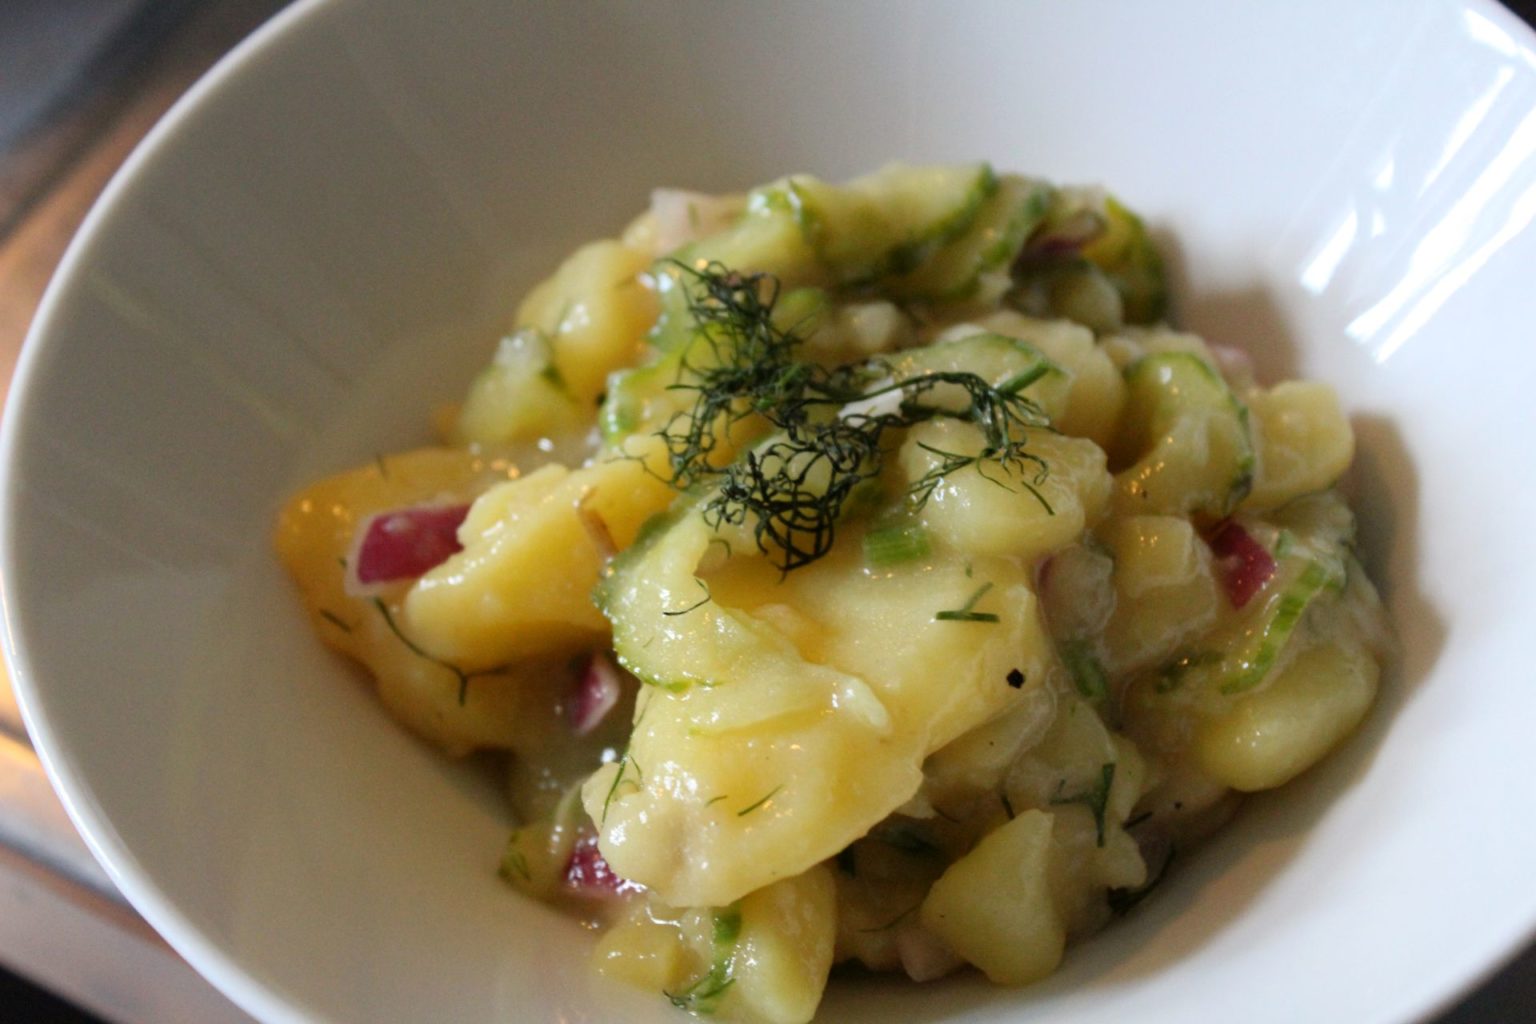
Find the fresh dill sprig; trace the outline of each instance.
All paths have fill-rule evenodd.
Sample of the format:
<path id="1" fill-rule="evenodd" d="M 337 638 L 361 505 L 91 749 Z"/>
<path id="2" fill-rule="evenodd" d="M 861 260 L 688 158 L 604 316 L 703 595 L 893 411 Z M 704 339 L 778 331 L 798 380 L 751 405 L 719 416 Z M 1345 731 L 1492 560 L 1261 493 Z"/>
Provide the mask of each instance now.
<path id="1" fill-rule="evenodd" d="M 984 445 L 975 457 L 941 453 L 941 464 L 912 485 L 907 500 L 920 509 L 946 474 L 968 466 L 994 465 L 1029 491 L 1050 514 L 1053 510 L 1038 489 L 1049 468 L 1039 456 L 1025 450 L 1026 428 L 1050 425 L 1044 411 L 1021 392 L 1049 369 L 1044 363 L 995 386 L 967 371 L 930 371 L 897 380 L 891 366 L 879 358 L 830 368 L 797 357 L 803 338 L 775 324 L 773 313 L 780 291 L 778 279 L 766 274 L 744 274 L 713 262 L 700 269 L 679 263 L 694 331 L 671 390 L 693 392 L 692 407 L 674 414 L 658 433 L 666 447 L 670 483 L 680 490 L 711 482 L 715 488 L 702 513 L 713 528 L 729 525 L 751 529 L 758 549 L 786 573 L 824 556 L 833 546 L 838 522 L 850 497 L 880 474 L 887 432 L 941 417 L 969 422 L 980 430 Z M 770 439 L 726 463 L 721 447 L 734 425 L 755 417 L 775 433 Z"/>

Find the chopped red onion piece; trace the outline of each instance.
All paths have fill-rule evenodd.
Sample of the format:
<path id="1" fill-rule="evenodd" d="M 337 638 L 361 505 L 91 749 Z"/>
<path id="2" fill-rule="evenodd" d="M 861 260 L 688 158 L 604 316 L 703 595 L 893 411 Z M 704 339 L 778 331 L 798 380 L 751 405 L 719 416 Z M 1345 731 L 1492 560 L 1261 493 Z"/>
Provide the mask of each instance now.
<path id="1" fill-rule="evenodd" d="M 1277 565 L 1271 553 L 1240 525 L 1231 519 L 1218 526 L 1210 539 L 1210 546 L 1220 563 L 1223 585 L 1234 608 L 1242 609 L 1276 573 Z"/>
<path id="2" fill-rule="evenodd" d="M 354 558 L 350 561 L 349 584 L 356 583 L 361 588 L 419 577 L 462 549 L 456 533 L 468 513 L 469 504 L 455 505 L 427 505 L 397 509 L 377 514 L 364 521 L 359 530 L 360 537 Z"/>
<path id="3" fill-rule="evenodd" d="M 574 895 L 586 898 L 606 898 L 611 896 L 644 891 L 642 885 L 623 878 L 614 872 L 601 853 L 596 836 L 584 831 L 574 845 L 564 872 L 564 887 Z"/>
<path id="4" fill-rule="evenodd" d="M 596 653 L 590 658 L 572 692 L 567 710 L 572 730 L 576 736 L 587 735 L 599 725 L 618 702 L 622 693 L 620 670 L 605 653 Z"/>

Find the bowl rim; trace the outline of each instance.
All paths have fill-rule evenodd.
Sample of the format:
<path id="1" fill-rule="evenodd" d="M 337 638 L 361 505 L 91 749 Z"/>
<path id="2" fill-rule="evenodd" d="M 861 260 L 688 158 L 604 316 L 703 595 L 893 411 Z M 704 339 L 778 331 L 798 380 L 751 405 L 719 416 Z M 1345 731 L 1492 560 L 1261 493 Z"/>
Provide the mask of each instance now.
<path id="1" fill-rule="evenodd" d="M 179 910 L 126 845 L 49 722 L 36 672 L 21 634 L 19 604 L 10 571 L 0 572 L 0 642 L 24 725 L 46 774 L 71 821 L 92 854 L 124 898 L 180 956 L 235 1005 L 258 1020 L 314 1020 L 313 1012 L 289 1000 L 277 983 L 258 978 L 220 947 Z M 0 538 L 0 566 L 15 566 L 15 468 L 26 434 L 23 424 L 35 390 L 31 385 L 45 359 L 66 292 L 79 275 L 103 227 L 140 176 L 141 171 L 171 145 L 213 96 L 225 90 L 272 51 L 286 44 L 337 0 L 295 0 L 269 17 L 222 56 L 167 108 L 109 179 L 71 239 L 49 281 L 23 341 L 0 422 Z"/>

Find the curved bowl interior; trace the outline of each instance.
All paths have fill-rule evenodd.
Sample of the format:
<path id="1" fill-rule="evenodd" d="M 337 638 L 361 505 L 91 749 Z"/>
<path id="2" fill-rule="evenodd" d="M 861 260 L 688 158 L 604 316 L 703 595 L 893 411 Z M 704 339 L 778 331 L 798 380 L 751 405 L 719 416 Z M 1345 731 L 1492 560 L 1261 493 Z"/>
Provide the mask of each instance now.
<path id="1" fill-rule="evenodd" d="M 526 287 L 576 242 L 617 231 L 657 184 L 729 190 L 797 170 L 844 178 L 887 162 L 979 159 L 1068 181 L 1104 181 L 1145 214 L 1173 253 L 1183 323 L 1254 351 L 1262 372 L 1317 376 L 1336 384 L 1357 422 L 1363 547 L 1402 634 L 1402 653 L 1376 714 L 1338 757 L 1245 814 L 1130 919 L 1075 951 L 1056 978 L 1023 992 L 958 981 L 925 988 L 862 979 L 833 987 L 825 1020 L 1086 1020 L 1403 1021 L 1429 1010 L 1509 952 L 1536 920 L 1536 824 L 1517 810 L 1520 781 L 1536 773 L 1529 652 L 1532 478 L 1498 447 L 1531 436 L 1535 360 L 1524 336 L 1536 318 L 1536 58 L 1530 33 L 1492 3 L 971 3 L 573 5 L 336 0 L 302 4 L 244 48 L 174 113 L 130 164 L 73 248 L 30 341 L 6 421 L 5 598 L 10 651 L 28 723 L 76 820 L 125 892 L 193 963 L 260 1017 L 350 1020 L 676 1020 L 663 999 L 613 988 L 588 974 L 582 928 L 509 892 L 493 875 L 508 820 L 496 789 L 475 766 L 447 763 L 391 725 L 352 670 L 318 648 L 268 547 L 274 511 L 304 479 L 425 439 L 428 409 L 459 394 Z"/>

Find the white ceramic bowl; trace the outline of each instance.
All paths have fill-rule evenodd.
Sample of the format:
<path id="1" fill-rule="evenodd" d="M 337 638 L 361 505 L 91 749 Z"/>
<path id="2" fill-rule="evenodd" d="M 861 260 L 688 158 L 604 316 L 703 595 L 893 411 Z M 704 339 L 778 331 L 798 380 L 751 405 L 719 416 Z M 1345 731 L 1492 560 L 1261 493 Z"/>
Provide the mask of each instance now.
<path id="1" fill-rule="evenodd" d="M 1365 551 L 1403 636 L 1404 654 L 1369 725 L 1335 758 L 1283 794 L 1260 800 L 1135 915 L 1079 949 L 1048 983 L 1016 992 L 963 980 L 924 988 L 867 980 L 834 985 L 825 1021 L 1401 1022 L 1432 1011 L 1516 947 L 1536 923 L 1536 825 L 1525 799 L 1536 765 L 1536 688 L 1532 688 L 1533 344 L 1536 315 L 1536 38 L 1503 10 L 1483 0 L 1109 3 L 576 4 L 335 0 L 302 3 L 269 25 L 192 92 L 130 160 L 72 247 L 29 340 L 5 425 L 4 599 L 11 662 L 29 727 L 76 822 L 128 897 L 194 965 L 259 1018 L 346 1021 L 677 1021 L 659 996 L 615 989 L 588 974 L 582 928 L 510 892 L 493 874 L 508 822 L 496 788 L 473 769 L 448 763 L 392 726 L 350 671 L 313 641 L 267 543 L 277 503 L 300 481 L 424 438 L 428 407 L 459 394 L 526 286 L 576 242 L 618 229 L 656 184 L 732 189 L 795 170 L 845 177 L 887 162 L 989 158 L 1002 167 L 1113 185 L 1171 244 L 1184 323 L 1254 350 L 1261 369 L 1329 379 L 1356 416 Z"/>

